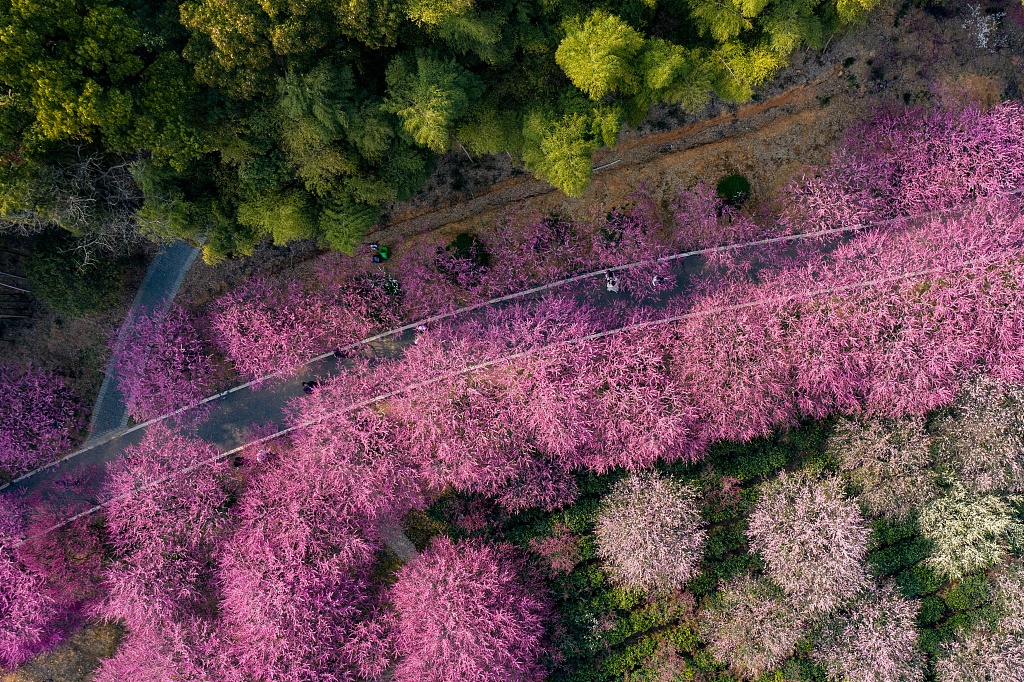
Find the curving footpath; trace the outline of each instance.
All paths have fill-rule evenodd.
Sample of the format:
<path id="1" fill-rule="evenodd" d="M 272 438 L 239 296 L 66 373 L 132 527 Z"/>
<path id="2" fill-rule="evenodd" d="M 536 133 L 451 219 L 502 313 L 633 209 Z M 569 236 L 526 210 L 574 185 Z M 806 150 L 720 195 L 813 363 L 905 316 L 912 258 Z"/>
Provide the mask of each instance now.
<path id="1" fill-rule="evenodd" d="M 161 249 L 151 262 L 126 319 L 118 334 L 115 349 L 120 349 L 126 339 L 132 318 L 139 313 L 150 314 L 157 310 L 166 311 L 175 297 L 185 276 L 195 260 L 201 249 L 179 241 Z M 116 350 L 108 363 L 92 414 L 87 445 L 116 430 L 125 428 L 128 422 L 128 415 L 123 394 L 119 387 L 115 364 Z"/>

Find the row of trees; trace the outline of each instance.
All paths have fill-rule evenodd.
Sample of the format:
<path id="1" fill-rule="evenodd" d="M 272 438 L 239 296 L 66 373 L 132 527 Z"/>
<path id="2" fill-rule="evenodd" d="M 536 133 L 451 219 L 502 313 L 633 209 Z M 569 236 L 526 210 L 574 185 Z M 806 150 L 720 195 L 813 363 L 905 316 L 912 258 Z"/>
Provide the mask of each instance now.
<path id="1" fill-rule="evenodd" d="M 829 166 L 784 188 L 777 200 L 784 210 L 779 221 L 768 215 L 751 216 L 723 204 L 706 185 L 678 192 L 667 214 L 641 194 L 628 206 L 578 221 L 556 216 L 509 215 L 496 230 L 447 243 L 439 237 L 404 249 L 400 244 L 383 273 L 364 263 L 330 256 L 322 259 L 313 278 L 303 284 L 256 278 L 213 304 L 208 323 L 190 322 L 191 327 L 211 329 L 210 339 L 244 376 L 255 378 L 279 371 L 374 330 L 525 289 L 584 271 L 648 259 L 672 253 L 806 231 L 884 220 L 936 210 L 955 211 L 980 199 L 1013 192 L 1019 185 L 1024 152 L 1020 144 L 1024 118 L 1019 106 L 1007 102 L 985 113 L 975 109 L 900 112 L 879 116 L 858 129 Z M 161 392 L 163 405 L 185 406 L 200 389 L 190 377 L 204 375 L 201 357 L 192 369 L 149 359 L 145 363 L 127 358 L 125 367 L 152 366 L 143 373 L 128 372 L 141 393 Z M 619 273 L 621 289 L 639 303 L 674 286 L 673 270 L 667 264 L 653 264 Z M 713 252 L 706 259 L 721 272 L 741 275 L 758 262 L 751 249 Z M 826 305 L 813 313 L 821 318 L 838 312 Z M 135 345 L 148 348 L 152 343 L 141 337 Z M 777 252 L 760 250 L 761 259 Z M 178 325 L 173 314 L 166 324 Z"/>
<path id="2" fill-rule="evenodd" d="M 699 111 L 713 93 L 731 101 L 744 101 L 800 47 L 821 45 L 832 30 L 864 15 L 876 0 L 777 0 L 751 5 L 695 0 L 551 3 L 529 0 L 357 2 L 338 7 L 312 0 L 289 5 L 197 0 L 136 4 L 104 0 L 8 3 L 0 6 L 0 26 L 8 46 L 0 66 L 0 82 L 7 93 L 0 126 L 0 211 L 6 229 L 30 232 L 49 225 L 65 228 L 101 247 L 116 247 L 134 218 L 151 237 L 203 240 L 207 260 L 251 252 L 256 242 L 317 238 L 334 249 L 350 251 L 384 206 L 418 191 L 438 153 L 508 154 L 571 195 L 584 190 L 591 172 L 591 151 L 614 142 L 624 121 L 639 122 L 653 102 L 672 102 Z"/>

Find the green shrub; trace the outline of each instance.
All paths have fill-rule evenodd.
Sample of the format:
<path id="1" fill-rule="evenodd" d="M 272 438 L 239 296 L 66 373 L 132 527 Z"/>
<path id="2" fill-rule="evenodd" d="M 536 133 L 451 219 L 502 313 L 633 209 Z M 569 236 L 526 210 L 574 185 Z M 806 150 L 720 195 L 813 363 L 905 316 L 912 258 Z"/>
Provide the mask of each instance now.
<path id="1" fill-rule="evenodd" d="M 124 269 L 122 265 L 108 258 L 98 257 L 91 264 L 83 265 L 82 255 L 76 251 L 73 239 L 60 233 L 49 233 L 36 240 L 25 260 L 25 268 L 33 293 L 37 295 L 48 309 L 74 316 L 81 316 L 88 313 L 105 311 L 116 305 L 123 285 Z"/>
<path id="2" fill-rule="evenodd" d="M 872 565 L 876 574 L 881 575 L 890 575 L 919 562 L 928 556 L 931 546 L 929 542 L 920 537 L 916 537 L 870 553 L 867 558 L 868 562 Z"/>
<path id="3" fill-rule="evenodd" d="M 966 611 L 975 609 L 987 603 L 991 599 L 992 585 L 985 575 L 974 575 L 967 577 L 958 584 L 948 590 L 943 598 L 947 606 L 954 611 Z"/>
<path id="4" fill-rule="evenodd" d="M 467 233 L 460 233 L 445 249 L 457 259 L 471 262 L 478 267 L 485 267 L 489 265 L 489 255 L 484 247 L 483 243 L 475 236 Z"/>
<path id="5" fill-rule="evenodd" d="M 933 625 L 942 619 L 947 612 L 945 601 L 941 597 L 929 596 L 921 599 L 921 606 L 917 618 L 918 625 L 922 627 Z"/>
<path id="6" fill-rule="evenodd" d="M 717 185 L 717 194 L 726 204 L 737 207 L 745 203 L 750 196 L 751 192 L 751 186 L 749 182 L 743 175 L 737 174 L 731 174 L 720 179 Z"/>
<path id="7" fill-rule="evenodd" d="M 895 581 L 906 596 L 911 598 L 934 593 L 943 585 L 943 578 L 931 568 L 922 564 L 918 564 L 899 574 L 895 577 Z"/>

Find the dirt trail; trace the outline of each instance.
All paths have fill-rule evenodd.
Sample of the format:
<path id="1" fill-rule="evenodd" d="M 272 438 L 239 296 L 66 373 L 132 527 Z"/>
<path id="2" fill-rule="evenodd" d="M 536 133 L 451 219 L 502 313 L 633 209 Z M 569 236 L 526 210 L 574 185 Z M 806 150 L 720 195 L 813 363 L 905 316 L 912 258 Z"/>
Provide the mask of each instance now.
<path id="1" fill-rule="evenodd" d="M 547 183 L 529 176 L 521 176 L 492 185 L 484 194 L 439 210 L 406 211 L 400 220 L 367 236 L 366 241 L 391 242 L 440 229 L 445 233 L 476 229 L 497 217 L 508 205 L 529 200 L 539 209 L 557 208 L 570 214 L 595 203 L 606 205 L 621 201 L 642 183 L 649 191 L 665 184 L 665 179 L 674 177 L 673 188 L 685 182 L 687 175 L 707 176 L 730 164 L 709 163 L 709 158 L 730 159 L 737 165 L 727 170 L 742 172 L 750 177 L 756 189 L 767 190 L 749 154 L 742 153 L 744 147 L 772 145 L 776 138 L 813 125 L 819 118 L 821 90 L 835 90 L 834 78 L 841 69 L 835 68 L 829 76 L 796 86 L 766 101 L 744 105 L 709 119 L 662 133 L 630 134 L 615 147 L 598 150 L 593 157 L 595 172 L 591 185 L 580 198 L 570 198 Z M 833 141 L 830 137 L 821 147 L 830 147 Z"/>

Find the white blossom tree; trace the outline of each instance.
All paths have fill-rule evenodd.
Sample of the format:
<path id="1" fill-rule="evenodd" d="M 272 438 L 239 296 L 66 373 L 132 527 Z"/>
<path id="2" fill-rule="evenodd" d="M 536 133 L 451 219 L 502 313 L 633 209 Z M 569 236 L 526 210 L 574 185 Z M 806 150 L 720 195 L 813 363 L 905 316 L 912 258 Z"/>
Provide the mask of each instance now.
<path id="1" fill-rule="evenodd" d="M 1000 490 L 1011 492 L 1024 492 L 1024 387 L 981 376 L 972 381 L 958 396 L 947 416 L 937 423 L 934 430 L 937 454 L 942 468 L 950 475 L 960 480 L 974 492 L 985 493 Z"/>
<path id="2" fill-rule="evenodd" d="M 904 519 L 912 509 L 936 496 L 938 491 L 931 468 L 932 458 L 929 452 L 929 441 L 921 417 L 896 420 L 873 419 L 862 422 L 846 419 L 838 421 L 828 442 L 828 452 L 839 464 L 841 470 L 861 491 L 857 498 L 871 515 L 894 519 Z"/>
<path id="3" fill-rule="evenodd" d="M 701 516 L 693 489 L 655 472 L 643 472 L 631 475 L 615 484 L 602 503 L 595 526 L 598 555 L 614 581 L 622 585 L 653 592 L 668 591 L 684 585 L 695 573 L 701 561 L 703 546 L 707 536 L 706 525 Z"/>
<path id="4" fill-rule="evenodd" d="M 741 677 L 755 679 L 777 666 L 794 653 L 798 643 L 807 631 L 806 621 L 778 587 L 765 579 L 755 579 L 745 575 L 733 578 L 724 585 L 711 610 L 705 612 L 701 621 L 704 635 L 715 657 L 724 662 Z"/>
<path id="5" fill-rule="evenodd" d="M 811 656 L 825 668 L 830 679 L 840 682 L 918 682 L 924 678 L 923 653 L 918 649 L 915 619 L 920 602 L 903 598 L 890 583 L 879 587 L 872 586 L 826 623 Z"/>
<path id="6" fill-rule="evenodd" d="M 779 478 L 763 487 L 762 495 L 751 513 L 747 532 L 751 552 L 758 552 L 766 563 L 768 575 L 802 608 L 810 612 L 830 612 L 869 584 L 864 562 L 869 534 L 857 504 L 845 496 L 842 481 L 836 477 L 820 479 L 804 472 L 789 474 L 783 471 Z"/>
<path id="7" fill-rule="evenodd" d="M 957 482 L 944 495 L 925 506 L 920 512 L 919 523 L 922 535 L 933 542 L 933 554 L 925 561 L 934 569 L 949 579 L 958 579 L 969 573 L 998 563 L 1009 550 L 1011 537 L 1022 529 L 1013 517 L 1013 510 L 1007 502 L 994 495 L 977 495 Z"/>

